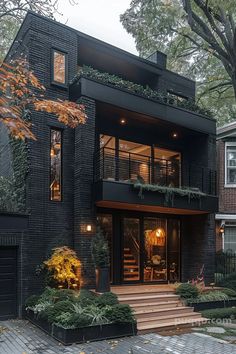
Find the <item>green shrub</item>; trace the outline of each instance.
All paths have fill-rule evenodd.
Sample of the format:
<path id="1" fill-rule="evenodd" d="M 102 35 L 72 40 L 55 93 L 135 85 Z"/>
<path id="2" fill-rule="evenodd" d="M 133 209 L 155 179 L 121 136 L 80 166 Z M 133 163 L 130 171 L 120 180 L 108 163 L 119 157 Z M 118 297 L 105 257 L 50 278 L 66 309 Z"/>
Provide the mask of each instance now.
<path id="1" fill-rule="evenodd" d="M 213 301 L 225 301 L 229 299 L 229 296 L 223 292 L 221 291 L 211 291 L 199 295 L 195 298 L 193 300 L 191 299 L 190 298 L 190 302 L 199 303 Z"/>
<path id="2" fill-rule="evenodd" d="M 229 275 L 223 279 L 218 282 L 217 285 L 218 285 L 224 288 L 228 288 L 232 289 L 236 291 L 236 273 L 233 273 Z"/>
<path id="3" fill-rule="evenodd" d="M 199 289 L 195 286 L 189 283 L 184 283 L 180 285 L 179 285 L 176 290 L 175 293 L 181 297 L 182 298 L 187 299 L 191 299 L 196 298 L 199 294 Z"/>
<path id="4" fill-rule="evenodd" d="M 70 300 L 74 301 L 78 295 L 78 292 L 74 291 L 76 290 L 68 289 L 59 289 L 47 287 L 42 294 L 41 297 L 42 300 L 50 300 L 53 302 L 61 301 Z"/>
<path id="5" fill-rule="evenodd" d="M 94 264 L 96 268 L 105 268 L 109 267 L 110 263 L 110 254 L 108 242 L 106 238 L 104 236 L 102 230 L 98 227 L 96 232 L 96 236 L 93 238 L 91 246 L 91 251 Z"/>
<path id="6" fill-rule="evenodd" d="M 230 298 L 236 298 L 236 291 L 232 289 L 226 288 L 224 289 L 222 289 L 221 292 L 225 294 Z"/>
<path id="7" fill-rule="evenodd" d="M 106 317 L 108 321 L 114 323 L 118 323 L 135 322 L 135 317 L 134 319 L 133 311 L 128 304 L 119 304 L 117 305 L 112 306 L 114 307 L 108 307 L 106 311 Z"/>
<path id="8" fill-rule="evenodd" d="M 39 303 L 40 298 L 41 297 L 37 295 L 33 295 L 29 297 L 28 297 L 25 303 L 25 307 L 28 308 L 32 308 Z"/>
<path id="9" fill-rule="evenodd" d="M 73 307 L 72 302 L 68 300 L 63 300 L 65 301 L 59 301 L 52 305 L 44 311 L 42 311 L 39 315 L 40 318 L 43 318 L 48 320 L 48 322 L 52 323 L 56 322 L 58 316 L 59 316 L 63 313 L 73 313 Z"/>
<path id="10" fill-rule="evenodd" d="M 110 306 L 117 305 L 119 303 L 117 295 L 111 292 L 106 292 L 99 296 L 98 296 L 96 301 L 98 305 L 99 306 L 103 307 L 104 306 Z"/>
<path id="11" fill-rule="evenodd" d="M 66 312 L 67 313 L 62 313 L 62 314 L 56 317 L 55 322 L 58 326 L 69 329 L 85 327 L 91 325 L 91 321 L 92 322 L 90 318 L 83 314 L 74 313 L 70 313 Z"/>
<path id="12" fill-rule="evenodd" d="M 82 307 L 84 307 L 92 304 L 96 302 L 97 300 L 97 295 L 95 293 L 85 289 L 81 289 L 79 293 L 78 300 Z"/>
<path id="13" fill-rule="evenodd" d="M 236 308 L 215 308 L 217 309 L 207 310 L 201 311 L 203 317 L 211 319 L 218 319 L 231 318 L 235 318 L 236 316 Z"/>

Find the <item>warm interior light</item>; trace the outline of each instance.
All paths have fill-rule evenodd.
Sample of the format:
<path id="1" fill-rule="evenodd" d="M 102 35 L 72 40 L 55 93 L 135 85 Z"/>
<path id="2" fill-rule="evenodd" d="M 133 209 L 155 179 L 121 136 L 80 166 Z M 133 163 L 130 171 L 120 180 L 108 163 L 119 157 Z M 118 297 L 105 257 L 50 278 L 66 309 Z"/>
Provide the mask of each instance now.
<path id="1" fill-rule="evenodd" d="M 93 231 L 92 230 L 92 225 L 88 224 L 86 227 L 86 231 L 89 232 Z"/>
<path id="2" fill-rule="evenodd" d="M 177 138 L 178 136 L 177 132 L 173 132 L 172 135 L 173 138 Z"/>
<path id="3" fill-rule="evenodd" d="M 121 118 L 120 120 L 120 124 L 123 125 L 127 124 L 126 123 L 126 119 L 125 118 Z"/>
<path id="4" fill-rule="evenodd" d="M 156 230 L 156 236 L 159 237 L 165 237 L 165 233 L 163 229 L 159 228 Z"/>

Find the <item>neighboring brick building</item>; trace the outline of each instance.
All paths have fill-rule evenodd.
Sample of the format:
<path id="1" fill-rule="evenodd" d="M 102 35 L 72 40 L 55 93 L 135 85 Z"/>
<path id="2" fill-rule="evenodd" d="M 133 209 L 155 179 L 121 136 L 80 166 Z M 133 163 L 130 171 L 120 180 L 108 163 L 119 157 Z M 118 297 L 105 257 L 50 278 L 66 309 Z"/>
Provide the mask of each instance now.
<path id="1" fill-rule="evenodd" d="M 216 250 L 219 251 L 223 250 L 236 252 L 236 121 L 225 125 L 217 129 L 217 155 L 218 177 L 219 210 L 219 212 L 216 216 L 217 225 L 216 234 Z"/>
<path id="2" fill-rule="evenodd" d="M 166 69 L 166 56 L 159 52 L 145 60 L 56 22 L 29 12 L 26 17 L 7 56 L 6 61 L 23 54 L 27 57 L 30 67 L 46 88 L 48 98 L 68 99 L 84 103 L 88 118 L 86 124 L 73 130 L 66 128 L 49 114 L 36 112 L 32 114 L 33 131 L 38 140 L 28 142 L 28 172 L 26 182 L 26 204 L 28 228 L 24 222 L 20 235 L 14 228 L 9 232 L 6 221 L 0 227 L 0 255 L 7 251 L 11 252 L 11 258 L 16 266 L 12 268 L 12 279 L 16 279 L 17 288 L 11 287 L 12 303 L 17 304 L 17 315 L 26 297 L 42 288 L 42 279 L 36 273 L 36 268 L 49 254 L 53 247 L 66 244 L 75 248 L 82 263 L 83 286 L 94 286 L 95 273 L 91 258 L 90 243 L 95 234 L 96 222 L 100 224 L 109 239 L 111 255 L 111 280 L 112 284 L 141 283 L 164 283 L 191 279 L 199 273 L 201 266 L 205 264 L 205 278 L 207 283 L 213 281 L 215 246 L 215 213 L 218 207 L 218 199 L 216 195 L 216 122 L 194 104 L 196 83 Z M 0 311 L 6 306 L 6 298 L 2 297 Z M 0 157 L 0 166 L 6 166 L 4 159 L 3 153 Z M 5 273 L 6 287 L 12 284 Z M 5 260 L 10 259 L 6 253 Z M 0 173 L 4 174 L 4 167 Z"/>

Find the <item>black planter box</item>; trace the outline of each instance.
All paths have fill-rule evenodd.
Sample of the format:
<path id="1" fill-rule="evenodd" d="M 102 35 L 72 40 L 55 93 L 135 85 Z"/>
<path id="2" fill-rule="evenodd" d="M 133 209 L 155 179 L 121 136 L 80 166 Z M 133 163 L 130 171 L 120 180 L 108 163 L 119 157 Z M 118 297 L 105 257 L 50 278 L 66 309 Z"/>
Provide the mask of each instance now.
<path id="1" fill-rule="evenodd" d="M 69 345 L 75 343 L 83 343 L 89 341 L 96 341 L 100 340 L 111 339 L 128 336 L 132 336 L 137 334 L 137 327 L 136 323 L 127 323 L 117 324 L 119 323 L 91 326 L 75 329 L 66 329 L 59 327 L 54 324 L 49 324 L 47 321 L 39 319 L 31 310 L 28 310 L 26 314 L 27 319 L 31 321 L 35 325 L 44 331 L 51 336 L 65 345 Z"/>
<path id="2" fill-rule="evenodd" d="M 236 300 L 232 299 L 232 300 L 211 301 L 198 303 L 193 303 L 189 302 L 188 305 L 194 308 L 194 311 L 201 311 L 210 309 L 221 308 L 231 307 L 236 306 Z"/>

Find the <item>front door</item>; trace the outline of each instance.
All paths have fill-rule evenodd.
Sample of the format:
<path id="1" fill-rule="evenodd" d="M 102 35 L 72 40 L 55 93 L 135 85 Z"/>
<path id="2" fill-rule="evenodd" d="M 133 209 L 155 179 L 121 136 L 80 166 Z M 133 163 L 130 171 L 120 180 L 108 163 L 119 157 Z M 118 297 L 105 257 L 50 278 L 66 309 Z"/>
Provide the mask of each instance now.
<path id="1" fill-rule="evenodd" d="M 179 280 L 180 258 L 180 229 L 179 220 L 174 219 L 147 217 L 122 217 L 122 232 L 123 236 L 122 241 L 122 281 L 131 283 L 134 282 L 174 282 Z"/>
<path id="2" fill-rule="evenodd" d="M 180 280 L 180 221 L 174 218 L 146 216 L 140 213 L 127 215 L 119 213 L 102 213 L 98 215 L 98 221 L 108 241 L 110 250 L 111 272 L 110 271 L 112 284 L 145 282 L 148 283 L 175 282 Z"/>

